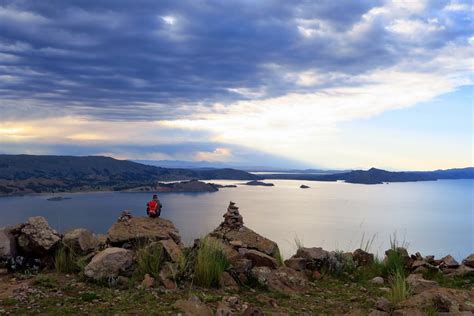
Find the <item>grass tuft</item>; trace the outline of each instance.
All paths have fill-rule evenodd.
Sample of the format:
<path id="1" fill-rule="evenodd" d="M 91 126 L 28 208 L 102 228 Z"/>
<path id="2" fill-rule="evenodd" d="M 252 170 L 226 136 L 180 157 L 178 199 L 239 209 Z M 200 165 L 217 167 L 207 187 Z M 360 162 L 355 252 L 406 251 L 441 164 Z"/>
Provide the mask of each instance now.
<path id="1" fill-rule="evenodd" d="M 79 270 L 77 263 L 77 256 L 71 247 L 67 246 L 66 244 L 62 244 L 57 250 L 54 257 L 54 268 L 57 273 L 71 273 Z"/>
<path id="2" fill-rule="evenodd" d="M 141 279 L 147 274 L 153 277 L 158 277 L 164 258 L 163 246 L 159 243 L 152 243 L 147 246 L 139 248 L 136 253 L 137 259 L 137 267 L 134 272 L 134 277 L 137 279 Z"/>
<path id="3" fill-rule="evenodd" d="M 194 281 L 199 285 L 205 287 L 218 287 L 222 273 L 230 266 L 224 250 L 219 242 L 213 239 L 205 237 L 201 242 L 200 248 L 198 249 L 194 269 Z"/>
<path id="4" fill-rule="evenodd" d="M 390 278 L 390 284 L 391 290 L 389 294 L 389 300 L 395 305 L 409 297 L 410 293 L 410 290 L 408 285 L 406 281 L 405 274 L 403 271 L 396 271 Z"/>
<path id="5" fill-rule="evenodd" d="M 370 252 L 371 249 L 376 238 L 376 234 L 373 234 L 372 237 L 370 237 L 366 239 L 365 233 L 363 233 L 361 239 L 360 243 L 359 248 L 365 251 L 366 252 Z"/>
<path id="6" fill-rule="evenodd" d="M 304 244 L 302 240 L 297 236 L 295 236 L 294 239 L 295 244 L 296 248 L 296 250 L 298 250 L 302 248 L 304 248 Z"/>

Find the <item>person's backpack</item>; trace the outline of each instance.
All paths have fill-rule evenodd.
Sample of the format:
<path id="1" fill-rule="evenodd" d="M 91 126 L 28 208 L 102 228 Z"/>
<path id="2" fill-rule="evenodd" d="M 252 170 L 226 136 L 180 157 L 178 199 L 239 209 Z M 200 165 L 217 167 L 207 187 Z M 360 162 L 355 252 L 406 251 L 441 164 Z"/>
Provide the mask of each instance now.
<path id="1" fill-rule="evenodd" d="M 155 215 L 157 212 L 160 204 L 158 200 L 151 200 L 151 201 L 147 203 L 147 214 L 150 214 Z"/>

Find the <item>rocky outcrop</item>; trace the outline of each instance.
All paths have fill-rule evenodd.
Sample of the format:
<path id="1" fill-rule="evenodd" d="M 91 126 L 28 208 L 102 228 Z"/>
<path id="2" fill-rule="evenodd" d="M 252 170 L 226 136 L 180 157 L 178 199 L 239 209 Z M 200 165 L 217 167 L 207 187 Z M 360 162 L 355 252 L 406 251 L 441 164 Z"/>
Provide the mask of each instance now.
<path id="1" fill-rule="evenodd" d="M 96 280 L 100 280 L 108 278 L 115 277 L 126 272 L 132 265 L 133 261 L 133 252 L 129 250 L 121 248 L 113 247 L 104 250 L 93 257 L 90 263 L 86 266 L 84 270 L 84 274 L 88 277 Z"/>
<path id="2" fill-rule="evenodd" d="M 29 218 L 26 224 L 22 224 L 11 231 L 16 238 L 19 248 L 26 253 L 34 253 L 41 256 L 51 253 L 55 248 L 61 239 L 61 235 L 58 232 L 51 228 L 45 218 L 40 216 Z"/>
<path id="3" fill-rule="evenodd" d="M 127 243 L 131 245 L 139 243 L 145 243 L 150 241 L 154 241 L 172 239 L 176 244 L 181 245 L 181 239 L 178 231 L 172 222 L 168 220 L 160 218 L 137 217 L 133 217 L 126 221 L 119 221 L 113 224 L 111 228 L 108 231 L 108 242 L 114 246 L 121 246 Z"/>
<path id="4" fill-rule="evenodd" d="M 254 186 L 274 186 L 274 184 L 272 183 L 266 183 L 261 181 L 255 180 L 245 183 L 245 185 Z"/>
<path id="5" fill-rule="evenodd" d="M 86 229 L 80 228 L 72 230 L 66 233 L 63 239 L 63 243 L 70 247 L 76 254 L 80 254 L 84 255 L 93 251 L 98 247 L 99 242 L 95 236 L 91 232 Z"/>

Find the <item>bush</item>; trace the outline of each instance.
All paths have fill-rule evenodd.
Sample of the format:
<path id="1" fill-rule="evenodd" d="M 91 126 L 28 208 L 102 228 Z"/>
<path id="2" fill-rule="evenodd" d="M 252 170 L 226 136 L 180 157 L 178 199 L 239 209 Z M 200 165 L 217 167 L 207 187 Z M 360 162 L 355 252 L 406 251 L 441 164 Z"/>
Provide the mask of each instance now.
<path id="1" fill-rule="evenodd" d="M 218 287 L 222 273 L 230 266 L 224 250 L 219 242 L 220 241 L 205 237 L 202 241 L 197 253 L 194 269 L 194 281 L 199 285 L 205 287 Z"/>
<path id="2" fill-rule="evenodd" d="M 391 290 L 389 294 L 389 298 L 393 304 L 397 304 L 407 298 L 410 294 L 410 292 L 408 284 L 407 284 L 404 272 L 400 271 L 396 271 L 390 278 L 390 284 Z"/>
<path id="3" fill-rule="evenodd" d="M 137 267 L 134 272 L 134 277 L 142 279 L 146 273 L 153 277 L 158 277 L 164 257 L 163 248 L 160 243 L 152 243 L 147 246 L 139 248 L 136 253 L 137 257 Z"/>
<path id="4" fill-rule="evenodd" d="M 54 257 L 54 266 L 57 273 L 69 273 L 74 272 L 80 270 L 76 262 L 76 255 L 73 250 L 73 249 L 64 244 L 62 244 L 57 250 Z"/>
<path id="5" fill-rule="evenodd" d="M 352 258 L 352 257 L 347 256 L 341 251 L 335 251 L 334 255 L 330 255 L 327 261 L 326 266 L 326 272 L 334 276 L 340 276 L 345 273 L 351 273 L 355 271 L 356 265 Z"/>

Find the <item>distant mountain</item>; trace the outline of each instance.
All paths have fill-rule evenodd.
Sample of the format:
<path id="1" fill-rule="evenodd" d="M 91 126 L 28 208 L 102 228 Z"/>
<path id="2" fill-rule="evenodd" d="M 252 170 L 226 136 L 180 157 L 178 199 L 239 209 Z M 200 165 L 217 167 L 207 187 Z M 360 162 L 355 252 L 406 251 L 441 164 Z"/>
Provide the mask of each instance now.
<path id="1" fill-rule="evenodd" d="M 253 165 L 247 163 L 241 162 L 228 162 L 206 161 L 193 161 L 171 160 L 135 160 L 135 162 L 143 164 L 148 165 L 166 168 L 174 168 L 197 169 L 210 169 L 229 168 L 242 170 L 250 172 L 259 171 L 282 172 L 291 171 L 287 168 Z M 311 168 L 306 170 L 300 170 L 303 172 L 310 172 Z"/>
<path id="2" fill-rule="evenodd" d="M 468 168 L 458 169 L 439 170 L 426 172 L 420 172 L 416 171 L 412 172 L 394 172 L 373 168 L 365 171 L 363 170 L 358 170 L 328 175 L 314 174 L 265 174 L 260 176 L 266 179 L 286 179 L 301 180 L 324 181 L 335 181 L 342 180 L 349 183 L 370 184 L 378 184 L 386 182 L 401 182 L 424 181 L 432 181 L 440 179 L 474 179 L 474 170 L 473 166 Z"/>
<path id="3" fill-rule="evenodd" d="M 174 168 L 163 168 L 145 165 L 130 161 L 113 159 L 109 157 L 95 156 L 78 157 L 74 156 L 46 156 L 24 155 L 0 155 L 0 195 L 52 192 L 86 191 L 99 190 L 123 190 L 141 186 L 155 185 L 159 181 L 173 181 L 198 179 L 205 180 L 220 179 L 253 180 L 259 179 L 259 177 L 244 171 L 226 168 L 224 169 L 194 170 Z"/>

